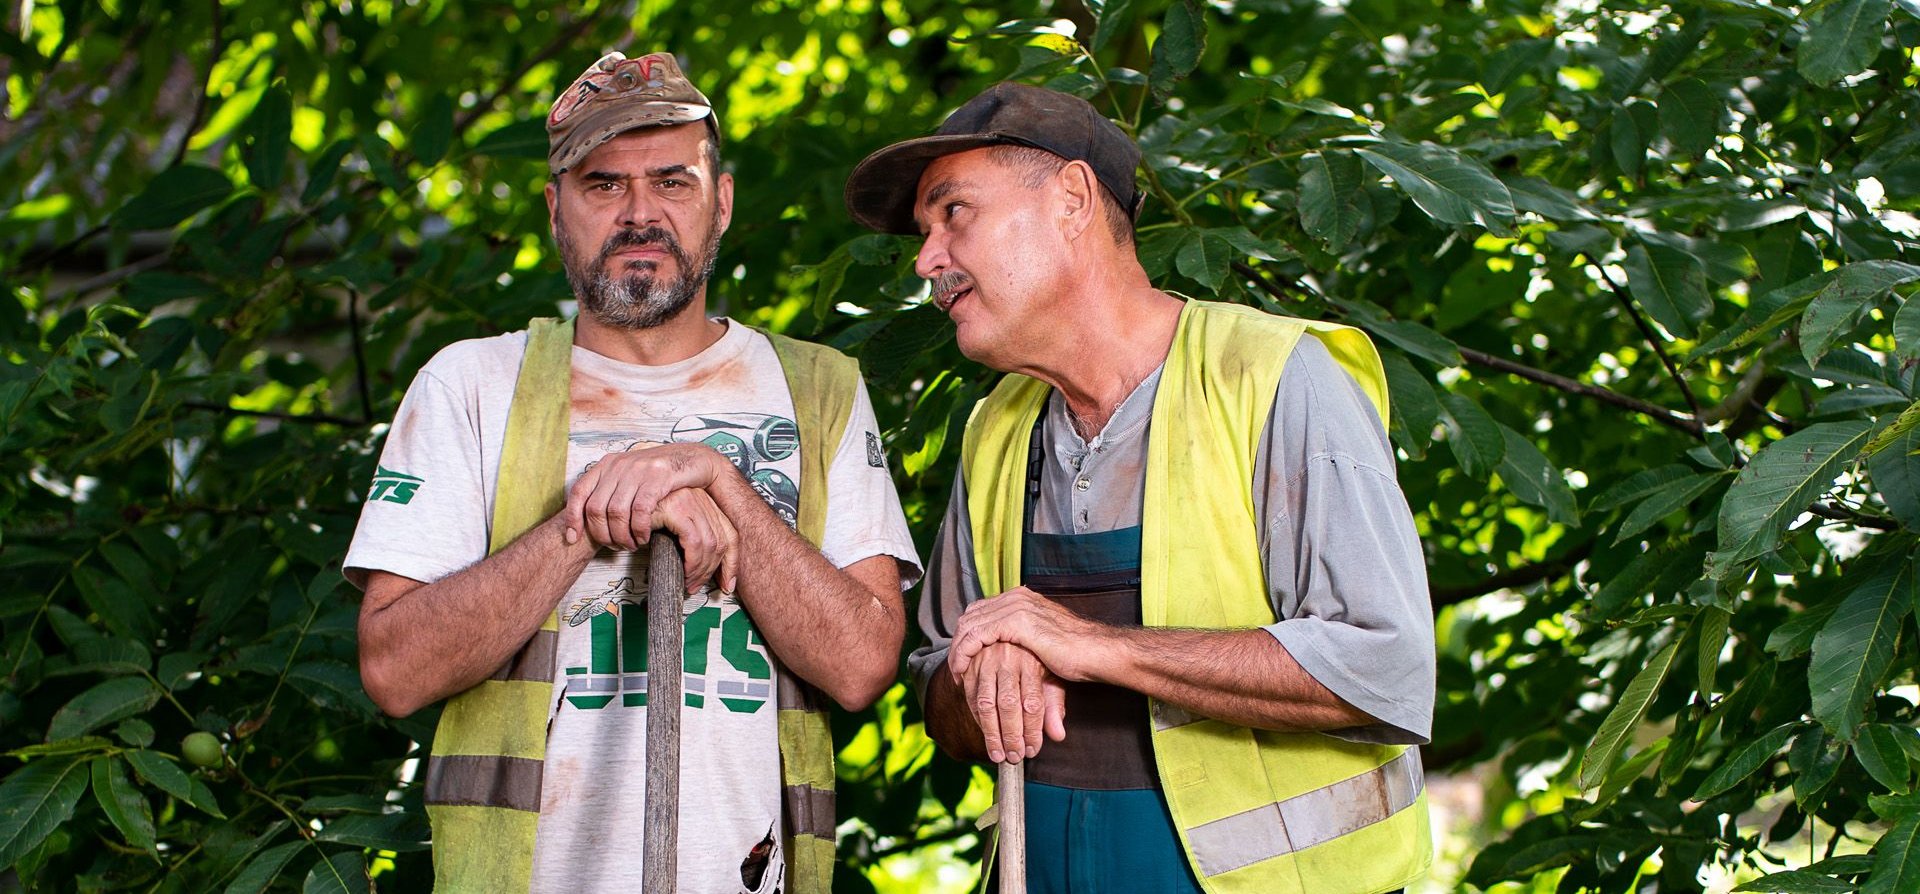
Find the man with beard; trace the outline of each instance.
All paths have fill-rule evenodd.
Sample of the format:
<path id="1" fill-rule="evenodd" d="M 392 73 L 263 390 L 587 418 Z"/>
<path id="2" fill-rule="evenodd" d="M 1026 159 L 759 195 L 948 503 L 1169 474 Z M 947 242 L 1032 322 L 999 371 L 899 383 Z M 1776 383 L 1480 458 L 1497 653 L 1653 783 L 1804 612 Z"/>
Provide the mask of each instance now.
<path id="1" fill-rule="evenodd" d="M 1436 660 L 1422 554 L 1388 446 L 1385 376 L 1373 347 L 1360 331 L 1170 295 L 1153 287 L 1135 254 L 1138 147 L 1086 101 L 1050 90 L 1001 83 L 960 107 L 934 135 L 886 147 L 857 165 L 845 189 L 853 217 L 878 231 L 925 236 L 917 262 L 965 355 L 1009 374 L 973 412 L 919 615 L 929 643 L 911 656 L 931 735 L 950 755 L 1026 765 L 1027 876 L 1030 892 L 1374 894 L 1409 884 L 1432 855 L 1417 747 L 1430 728 Z"/>
<path id="2" fill-rule="evenodd" d="M 647 686 L 645 541 L 658 528 L 678 534 L 687 552 L 679 891 L 825 892 L 831 880 L 835 815 L 825 697 L 851 710 L 865 707 L 891 684 L 904 624 L 900 591 L 918 577 L 917 557 L 878 444 L 874 415 L 854 362 L 836 353 L 706 315 L 706 284 L 733 207 L 733 177 L 719 168 L 719 131 L 711 105 L 665 53 L 629 59 L 615 52 L 595 63 L 555 100 L 548 119 L 551 179 L 545 191 L 555 240 L 582 311 L 574 322 L 535 321 L 528 331 L 452 344 L 421 369 L 395 417 L 344 568 L 366 592 L 358 630 L 364 688 L 382 710 L 399 717 L 446 698 L 424 782 L 441 891 L 638 891 L 641 881 Z"/>

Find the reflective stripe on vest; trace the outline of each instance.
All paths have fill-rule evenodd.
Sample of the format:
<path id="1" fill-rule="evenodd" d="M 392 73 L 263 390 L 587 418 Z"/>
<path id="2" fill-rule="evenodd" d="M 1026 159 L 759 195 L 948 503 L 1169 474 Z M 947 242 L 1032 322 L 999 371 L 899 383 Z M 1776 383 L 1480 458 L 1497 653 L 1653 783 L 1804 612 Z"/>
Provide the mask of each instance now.
<path id="1" fill-rule="evenodd" d="M 1341 836 L 1389 818 L 1415 804 L 1423 788 L 1423 775 L 1417 749 L 1407 749 L 1398 757 L 1369 772 L 1279 802 L 1266 804 L 1189 830 L 1186 836 L 1202 876 L 1214 876 L 1328 842 Z"/>
<path id="2" fill-rule="evenodd" d="M 1142 511 L 1142 618 L 1145 626 L 1243 630 L 1272 623 L 1251 490 L 1255 458 L 1286 359 L 1302 335 L 1313 335 L 1357 382 L 1385 425 L 1388 413 L 1384 371 L 1367 336 L 1349 327 L 1278 317 L 1237 305 L 1187 301 L 1157 388 L 1149 428 Z M 1417 754 L 1405 747 L 1351 743 L 1318 733 L 1275 733 L 1220 723 L 1155 700 L 1150 702 L 1156 770 L 1190 862 L 1208 894 L 1372 894 L 1404 886 L 1424 873 L 1433 857 Z M 1010 374 L 974 410 L 963 441 L 962 460 L 981 592 L 992 596 L 1021 583 L 1021 527 L 1029 436 L 1049 392 L 1044 382 Z M 1348 797 L 1371 797 L 1371 804 L 1348 805 Z"/>
<path id="3" fill-rule="evenodd" d="M 448 701 L 436 732 L 423 789 L 434 834 L 435 891 L 524 893 L 530 885 L 548 721 L 555 703 L 552 692 L 558 634 L 556 614 L 550 616 L 517 655 L 491 677 Z M 503 445 L 489 552 L 497 552 L 559 510 L 564 504 L 573 322 L 538 318 L 531 322 Z M 792 675 L 777 660 L 772 662 L 778 693 L 777 725 L 782 776 L 782 810 L 786 829 L 787 891 L 791 894 L 827 894 L 831 887 L 836 820 L 832 742 L 824 694 Z M 802 445 L 797 532 L 817 547 L 825 531 L 827 471 L 852 412 L 859 373 L 854 361 L 831 349 L 766 333 L 778 357 L 792 397 Z"/>

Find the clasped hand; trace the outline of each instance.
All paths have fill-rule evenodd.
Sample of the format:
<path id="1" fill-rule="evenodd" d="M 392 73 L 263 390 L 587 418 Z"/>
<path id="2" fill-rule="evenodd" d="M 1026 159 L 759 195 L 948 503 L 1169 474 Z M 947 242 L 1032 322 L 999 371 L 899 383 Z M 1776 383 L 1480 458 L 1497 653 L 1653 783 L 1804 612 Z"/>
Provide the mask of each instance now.
<path id="1" fill-rule="evenodd" d="M 589 467 L 572 486 L 562 513 L 566 520 L 566 542 L 575 544 L 582 534 L 600 546 L 632 551 L 647 543 L 654 529 L 665 529 L 678 536 L 683 553 L 686 585 L 690 593 L 715 576 L 722 592 L 733 592 L 737 586 L 739 539 L 736 528 L 707 491 L 728 463 L 706 445 L 676 443 L 661 445 L 642 445 L 620 453 L 610 453 Z"/>
<path id="2" fill-rule="evenodd" d="M 1065 692 L 1060 681 L 1088 679 L 1084 653 L 1098 626 L 1023 586 L 972 605 L 961 614 L 947 657 L 948 671 L 964 693 L 968 707 L 980 729 L 991 761 L 1015 763 L 1038 754 L 1046 738 L 1064 740 Z"/>

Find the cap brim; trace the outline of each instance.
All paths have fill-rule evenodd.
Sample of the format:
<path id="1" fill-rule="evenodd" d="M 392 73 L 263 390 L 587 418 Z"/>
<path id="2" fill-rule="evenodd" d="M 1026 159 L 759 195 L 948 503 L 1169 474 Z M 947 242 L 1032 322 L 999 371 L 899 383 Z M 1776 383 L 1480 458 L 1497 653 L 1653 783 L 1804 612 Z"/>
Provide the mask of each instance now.
<path id="1" fill-rule="evenodd" d="M 864 226 L 880 232 L 901 235 L 920 235 L 913 213 L 919 182 L 927 167 L 939 157 L 978 148 L 1019 142 L 1002 134 L 989 132 L 930 136 L 900 142 L 872 153 L 858 164 L 848 178 L 845 189 L 845 202 L 852 217 Z"/>
<path id="2" fill-rule="evenodd" d="M 713 119 L 717 135 L 717 122 L 710 107 L 691 103 L 669 102 L 647 102 L 622 109 L 616 114 L 601 119 L 581 120 L 574 128 L 558 154 L 550 156 L 550 170 L 556 174 L 564 173 L 582 160 L 595 149 L 622 133 L 639 128 L 682 124 Z"/>

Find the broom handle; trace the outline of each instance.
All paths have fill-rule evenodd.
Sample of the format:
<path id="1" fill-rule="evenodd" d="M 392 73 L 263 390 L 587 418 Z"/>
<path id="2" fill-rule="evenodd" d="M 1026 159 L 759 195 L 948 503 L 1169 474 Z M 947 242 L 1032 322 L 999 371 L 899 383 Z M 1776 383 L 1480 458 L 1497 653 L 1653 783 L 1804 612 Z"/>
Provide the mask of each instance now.
<path id="1" fill-rule="evenodd" d="M 1024 815 L 1024 764 L 1004 763 L 998 765 L 998 799 L 1000 894 L 1026 894 Z"/>

